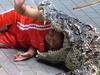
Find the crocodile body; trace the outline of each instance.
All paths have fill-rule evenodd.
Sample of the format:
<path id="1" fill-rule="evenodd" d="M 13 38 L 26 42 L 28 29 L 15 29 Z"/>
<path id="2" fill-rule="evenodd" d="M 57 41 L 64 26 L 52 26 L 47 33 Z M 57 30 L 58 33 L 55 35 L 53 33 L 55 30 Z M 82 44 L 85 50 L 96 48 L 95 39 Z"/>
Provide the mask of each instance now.
<path id="1" fill-rule="evenodd" d="M 64 62 L 66 67 L 69 69 L 70 69 L 70 71 L 65 73 L 66 72 L 55 74 L 58 75 L 100 75 L 100 33 L 98 32 L 96 32 L 96 30 L 92 25 L 83 23 L 77 19 L 69 16 L 53 8 L 50 8 L 50 4 L 48 3 L 49 5 L 45 5 L 44 3 L 43 7 L 44 5 L 43 9 L 45 10 L 44 17 L 45 17 L 51 20 L 52 24 L 54 28 L 62 31 L 69 34 L 69 40 L 66 36 L 65 39 L 64 44 L 62 49 L 54 51 L 51 51 L 43 53 L 38 53 L 37 58 L 44 59 L 42 60 L 47 60 L 51 62 L 55 62 L 55 63 L 63 61 Z M 46 12 L 46 10 L 49 11 L 51 12 Z M 46 6 L 46 8 L 44 7 Z"/>

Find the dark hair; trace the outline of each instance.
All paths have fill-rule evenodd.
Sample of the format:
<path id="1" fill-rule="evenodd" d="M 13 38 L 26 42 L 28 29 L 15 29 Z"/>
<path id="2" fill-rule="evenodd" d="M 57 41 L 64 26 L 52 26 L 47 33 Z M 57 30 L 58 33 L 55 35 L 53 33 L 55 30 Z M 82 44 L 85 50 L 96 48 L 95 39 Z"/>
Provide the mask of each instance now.
<path id="1" fill-rule="evenodd" d="M 53 29 L 51 30 L 54 34 L 55 37 L 56 35 L 59 40 L 58 41 L 58 49 L 62 48 L 63 47 L 64 37 L 64 33 L 62 31 L 58 31 L 58 30 Z"/>
<path id="2" fill-rule="evenodd" d="M 64 47 L 63 46 L 64 38 L 64 33 L 63 32 L 59 32 L 58 34 L 60 39 L 59 42 L 60 40 L 59 44 L 60 42 L 59 47 L 60 48 Z"/>

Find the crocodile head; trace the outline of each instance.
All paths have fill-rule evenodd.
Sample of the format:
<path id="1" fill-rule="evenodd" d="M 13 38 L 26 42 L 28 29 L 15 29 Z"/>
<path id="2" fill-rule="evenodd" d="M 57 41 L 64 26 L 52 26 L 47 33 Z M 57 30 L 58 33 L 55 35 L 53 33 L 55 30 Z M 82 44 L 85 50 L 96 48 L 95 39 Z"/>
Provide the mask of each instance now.
<path id="1" fill-rule="evenodd" d="M 48 61 L 55 61 L 55 62 L 59 62 L 59 61 L 65 61 L 66 56 L 69 51 L 71 47 L 70 47 L 70 42 L 69 41 L 68 38 L 66 38 L 66 36 L 64 38 L 63 48 L 57 50 L 48 50 L 48 52 L 43 52 L 43 53 L 37 52 L 37 55 L 36 58 L 38 58 L 38 59 L 44 59 L 44 60 L 48 60 Z M 64 34 L 65 35 L 65 34 Z"/>

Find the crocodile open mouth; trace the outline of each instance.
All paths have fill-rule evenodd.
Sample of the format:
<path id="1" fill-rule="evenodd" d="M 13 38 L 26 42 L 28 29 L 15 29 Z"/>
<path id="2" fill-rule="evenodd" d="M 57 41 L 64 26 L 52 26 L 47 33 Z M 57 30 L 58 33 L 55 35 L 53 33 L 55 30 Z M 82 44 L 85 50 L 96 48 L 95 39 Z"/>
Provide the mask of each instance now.
<path id="1" fill-rule="evenodd" d="M 38 52 L 36 53 L 38 53 L 36 57 L 36 58 L 50 61 L 56 62 L 60 62 L 65 61 L 66 55 L 68 54 L 69 50 L 68 48 L 61 48 L 61 49 L 53 51 L 51 50 L 47 52 L 42 53 Z"/>

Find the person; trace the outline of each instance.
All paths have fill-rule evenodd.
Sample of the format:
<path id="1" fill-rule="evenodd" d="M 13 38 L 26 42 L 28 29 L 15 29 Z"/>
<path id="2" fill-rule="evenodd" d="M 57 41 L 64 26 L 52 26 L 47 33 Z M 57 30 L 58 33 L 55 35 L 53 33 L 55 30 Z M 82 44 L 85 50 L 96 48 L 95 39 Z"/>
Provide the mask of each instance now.
<path id="1" fill-rule="evenodd" d="M 64 72 L 56 74 L 57 75 L 100 75 L 100 49 L 99 51 L 100 43 L 100 33 L 98 33 L 96 32 L 94 27 L 93 27 L 89 24 L 85 24 L 81 22 L 77 19 L 69 16 L 60 12 L 55 9 L 51 8 L 51 10 L 45 3 L 46 10 L 44 8 L 44 10 L 40 9 L 41 11 L 42 16 L 43 16 L 42 12 L 44 12 L 45 11 L 45 15 L 50 18 L 53 23 L 54 24 L 58 26 L 62 26 L 60 28 L 67 33 L 68 31 L 69 33 L 69 41 L 68 38 L 66 38 L 67 40 L 65 44 L 65 48 L 63 49 L 59 49 L 56 51 L 51 52 L 51 51 L 40 53 L 40 54 L 44 56 L 44 61 L 47 56 L 47 60 L 51 60 L 48 62 L 53 62 L 58 63 L 56 62 L 62 61 L 66 64 L 65 65 L 69 70 L 69 72 L 65 72 L 64 74 Z M 26 15 L 30 17 L 34 17 L 33 13 L 34 9 L 30 7 L 23 5 L 23 1 L 20 1 L 16 0 L 15 9 L 20 13 Z M 70 48 L 66 46 L 71 42 Z M 40 20 L 44 20 L 42 18 L 41 16 Z M 47 11 L 46 12 L 47 8 L 50 12 Z M 52 46 L 53 48 L 57 46 Z M 19 6 L 16 7 L 16 5 L 17 5 Z M 43 18 L 46 19 L 44 16 Z M 48 38 L 49 40 L 49 37 L 45 37 Z M 48 4 L 50 5 L 49 2 Z M 65 43 L 65 38 L 64 41 Z M 53 44 L 55 44 L 54 42 Z M 25 10 L 22 10 L 23 9 Z M 29 10 L 30 9 L 32 10 Z M 55 12 L 52 12 L 53 11 Z M 50 45 L 50 42 L 49 43 Z M 61 42 L 60 43 L 61 45 Z"/>
<path id="2" fill-rule="evenodd" d="M 27 59 L 33 56 L 36 52 L 36 50 L 41 51 L 39 52 L 43 52 L 49 49 L 52 49 L 53 50 L 61 48 L 62 46 L 64 36 L 63 33 L 54 29 L 52 29 L 51 22 L 48 20 L 47 19 L 44 23 L 44 18 L 42 16 L 43 10 L 38 9 L 38 7 L 32 7 L 24 5 L 24 1 L 26 0 L 14 0 L 15 5 L 15 9 L 17 10 L 11 9 L 9 10 L 0 14 L 0 33 L 1 31 L 0 38 L 0 48 L 16 48 L 21 49 L 19 48 L 23 49 L 22 48 L 26 50 L 27 51 L 23 53 L 19 53 L 15 54 L 15 59 L 13 60 L 18 61 L 19 61 Z"/>

